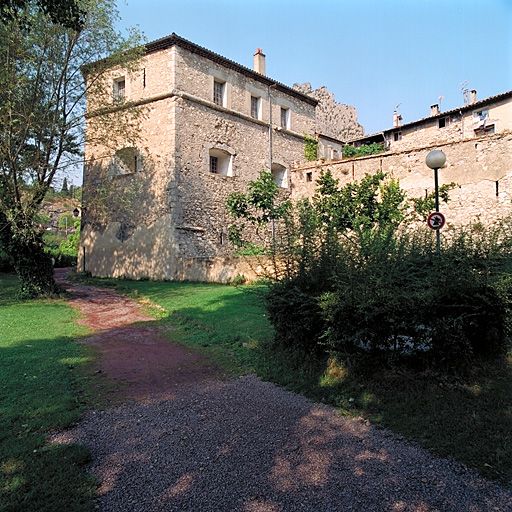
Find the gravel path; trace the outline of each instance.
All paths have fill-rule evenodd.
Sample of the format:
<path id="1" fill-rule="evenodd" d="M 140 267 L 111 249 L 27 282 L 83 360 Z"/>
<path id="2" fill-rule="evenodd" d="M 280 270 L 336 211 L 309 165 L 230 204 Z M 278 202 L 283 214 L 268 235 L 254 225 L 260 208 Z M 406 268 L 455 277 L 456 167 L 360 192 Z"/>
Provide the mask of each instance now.
<path id="1" fill-rule="evenodd" d="M 125 404 L 99 411 L 90 411 L 74 429 L 54 435 L 52 443 L 78 442 L 88 446 L 94 456 L 90 470 L 100 480 L 96 509 L 106 512 L 166 512 L 171 511 L 218 512 L 285 512 L 302 511 L 335 512 L 339 511 L 378 512 L 457 512 L 512 511 L 512 492 L 482 478 L 454 462 L 433 457 L 426 451 L 387 431 L 378 430 L 358 420 L 342 418 L 334 408 L 313 403 L 301 396 L 264 382 L 251 375 L 224 381 L 212 370 L 201 383 L 197 375 L 197 361 L 192 361 L 194 371 L 185 371 L 195 382 L 182 383 L 170 393 L 154 393 L 151 400 L 142 400 L 136 392 Z M 140 325 L 142 341 L 131 331 L 130 343 L 148 343 L 148 328 Z M 177 344 L 167 343 L 171 354 L 176 354 Z M 189 363 L 184 359 L 179 365 L 183 372 Z M 114 351 L 108 350 L 101 356 L 108 359 Z M 81 287 L 80 294 L 95 293 Z M 167 372 L 176 372 L 176 368 L 170 365 Z M 142 359 L 137 355 L 131 365 Z M 92 338 L 98 344 L 98 335 Z"/>
<path id="2" fill-rule="evenodd" d="M 229 381 L 215 381 L 184 389 L 180 395 L 170 400 L 145 404 L 133 403 L 101 411 L 93 411 L 73 430 L 58 435 L 53 441 L 83 443 L 91 448 L 94 460 L 91 470 L 100 480 L 98 509 L 102 511 L 130 512 L 199 511 L 281 512 L 304 511 L 444 511 L 449 512 L 512 511 L 512 493 L 479 477 L 456 463 L 433 457 L 426 451 L 386 431 L 377 430 L 361 422 L 340 417 L 334 408 L 313 403 L 302 397 L 250 376 Z"/>

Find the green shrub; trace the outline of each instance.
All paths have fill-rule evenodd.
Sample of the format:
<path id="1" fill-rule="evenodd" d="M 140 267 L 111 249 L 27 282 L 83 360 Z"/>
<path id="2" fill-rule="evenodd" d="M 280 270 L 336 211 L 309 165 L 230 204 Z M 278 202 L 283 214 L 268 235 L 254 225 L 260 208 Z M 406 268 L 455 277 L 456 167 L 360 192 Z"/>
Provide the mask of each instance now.
<path id="1" fill-rule="evenodd" d="M 319 339 L 323 326 L 320 307 L 313 291 L 299 287 L 298 283 L 293 280 L 285 280 L 274 284 L 270 287 L 266 300 L 266 308 L 269 314 L 269 319 L 275 330 L 275 341 L 283 348 L 298 349 L 309 352 L 319 352 L 323 349 L 319 344 Z"/>
<path id="2" fill-rule="evenodd" d="M 377 143 L 372 143 L 364 146 L 356 147 L 349 145 L 343 146 L 342 154 L 343 158 L 352 158 L 356 157 L 367 156 L 381 153 L 386 150 L 383 144 Z"/>

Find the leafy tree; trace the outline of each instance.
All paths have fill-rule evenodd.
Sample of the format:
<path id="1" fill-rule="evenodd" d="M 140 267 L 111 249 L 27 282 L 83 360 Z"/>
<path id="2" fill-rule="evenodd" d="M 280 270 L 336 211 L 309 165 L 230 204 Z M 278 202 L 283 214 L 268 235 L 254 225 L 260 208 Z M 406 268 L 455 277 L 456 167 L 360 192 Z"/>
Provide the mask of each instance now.
<path id="1" fill-rule="evenodd" d="M 275 182 L 272 173 L 262 170 L 259 175 L 259 179 L 249 182 L 247 194 L 236 192 L 229 195 L 227 201 L 227 210 L 234 218 L 246 221 L 258 228 L 264 227 L 268 223 L 284 217 L 289 210 L 291 205 L 289 201 L 284 201 L 277 205 L 277 200 L 279 193 L 279 188 Z M 241 226 L 234 225 L 230 227 L 229 233 L 230 241 L 238 247 L 242 247 L 246 242 L 242 237 L 242 233 L 246 223 L 243 221 Z"/>
<path id="2" fill-rule="evenodd" d="M 31 7 L 37 9 L 44 14 L 49 15 L 54 24 L 58 24 L 71 29 L 80 30 L 84 25 L 86 13 L 77 0 L 38 0 L 34 3 L 29 0 L 2 0 L 0 7 L 0 21 L 6 23 L 15 20 L 28 24 L 30 19 L 27 15 L 27 8 Z"/>
<path id="3" fill-rule="evenodd" d="M 75 165 L 82 157 L 84 138 L 85 95 L 90 92 L 104 104 L 110 102 L 111 88 L 105 87 L 109 69 L 117 65 L 132 71 L 136 68 L 141 53 L 140 38 L 136 32 L 123 39 L 114 28 L 118 13 L 107 0 L 77 0 L 76 5 L 80 12 L 82 22 L 79 27 L 70 28 L 56 23 L 65 13 L 65 5 L 54 14 L 43 6 L 57 6 L 60 2 L 26 1 L 14 1 L 10 4 L 17 9 L 14 16 L 3 16 L 0 25 L 0 53 L 3 65 L 0 70 L 0 245 L 13 262 L 21 283 L 20 295 L 27 297 L 54 293 L 56 289 L 51 260 L 45 252 L 41 231 L 35 221 L 39 206 L 58 175 Z M 92 119 L 97 136 L 115 145 L 116 137 L 123 137 L 139 113 L 136 108 L 123 108 Z"/>

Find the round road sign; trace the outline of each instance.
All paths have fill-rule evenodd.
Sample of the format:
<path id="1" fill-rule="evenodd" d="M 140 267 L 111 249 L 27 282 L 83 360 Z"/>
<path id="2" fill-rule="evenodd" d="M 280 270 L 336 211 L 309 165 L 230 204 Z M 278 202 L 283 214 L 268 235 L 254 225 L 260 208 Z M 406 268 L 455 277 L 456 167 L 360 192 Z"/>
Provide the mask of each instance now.
<path id="1" fill-rule="evenodd" d="M 441 229 L 444 225 L 446 220 L 443 214 L 439 212 L 434 212 L 429 215 L 429 216 L 427 220 L 427 223 L 430 228 L 434 230 L 437 230 Z"/>

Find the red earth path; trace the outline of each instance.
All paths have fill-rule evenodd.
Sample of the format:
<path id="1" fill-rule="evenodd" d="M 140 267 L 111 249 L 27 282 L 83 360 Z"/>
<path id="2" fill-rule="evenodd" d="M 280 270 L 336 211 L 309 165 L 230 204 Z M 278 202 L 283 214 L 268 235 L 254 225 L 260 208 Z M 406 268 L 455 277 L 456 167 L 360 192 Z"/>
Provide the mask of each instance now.
<path id="1" fill-rule="evenodd" d="M 156 324 L 155 320 L 142 312 L 142 306 L 132 299 L 118 294 L 111 290 L 76 284 L 66 279 L 68 269 L 56 269 L 56 280 L 72 296 L 67 300 L 70 305 L 82 314 L 79 323 L 92 329 L 95 333 L 80 341 L 95 346 L 99 353 L 99 373 L 103 373 L 114 385 L 117 398 L 147 402 L 171 398 L 179 388 L 223 377 L 221 370 L 213 365 L 206 357 L 182 345 L 169 341 L 169 329 Z"/>

